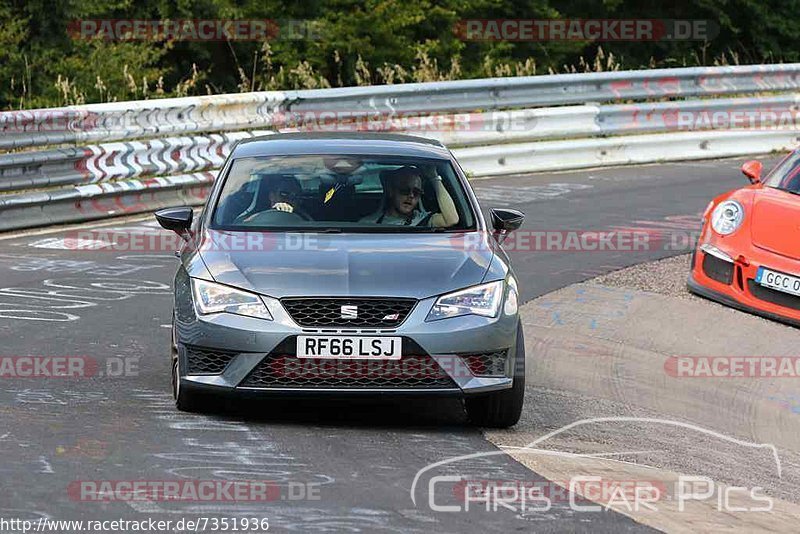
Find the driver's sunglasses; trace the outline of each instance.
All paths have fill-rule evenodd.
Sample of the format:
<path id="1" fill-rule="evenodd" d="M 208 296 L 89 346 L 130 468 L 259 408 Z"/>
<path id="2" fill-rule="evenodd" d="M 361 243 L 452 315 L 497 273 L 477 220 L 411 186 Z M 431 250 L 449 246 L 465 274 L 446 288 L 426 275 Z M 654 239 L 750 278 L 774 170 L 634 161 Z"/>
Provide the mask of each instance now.
<path id="1" fill-rule="evenodd" d="M 403 187 L 405 188 L 400 188 L 396 190 L 400 195 L 409 196 L 413 196 L 419 199 L 423 194 L 423 189 L 416 187 Z"/>
<path id="2" fill-rule="evenodd" d="M 281 190 L 283 191 L 278 191 L 277 193 L 280 198 L 284 200 L 291 200 L 296 198 L 297 197 L 297 193 L 296 192 Z"/>

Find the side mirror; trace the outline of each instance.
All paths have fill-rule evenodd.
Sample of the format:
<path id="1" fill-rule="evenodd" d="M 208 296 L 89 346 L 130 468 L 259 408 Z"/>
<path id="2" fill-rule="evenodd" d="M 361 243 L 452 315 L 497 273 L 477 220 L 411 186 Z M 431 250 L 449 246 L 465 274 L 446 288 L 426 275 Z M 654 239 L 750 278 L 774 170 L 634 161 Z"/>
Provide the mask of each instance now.
<path id="1" fill-rule="evenodd" d="M 752 184 L 760 183 L 761 180 L 762 164 L 759 160 L 751 160 L 744 163 L 741 168 L 742 173 L 749 179 Z"/>
<path id="2" fill-rule="evenodd" d="M 193 219 L 193 208 L 186 206 L 181 207 L 175 207 L 162 209 L 156 212 L 155 216 L 158 222 L 164 229 L 176 232 L 180 237 L 185 237 L 191 226 Z"/>
<path id="3" fill-rule="evenodd" d="M 518 210 L 502 208 L 494 208 L 490 210 L 492 226 L 499 235 L 497 241 L 502 242 L 505 235 L 520 228 L 524 221 L 524 214 Z"/>

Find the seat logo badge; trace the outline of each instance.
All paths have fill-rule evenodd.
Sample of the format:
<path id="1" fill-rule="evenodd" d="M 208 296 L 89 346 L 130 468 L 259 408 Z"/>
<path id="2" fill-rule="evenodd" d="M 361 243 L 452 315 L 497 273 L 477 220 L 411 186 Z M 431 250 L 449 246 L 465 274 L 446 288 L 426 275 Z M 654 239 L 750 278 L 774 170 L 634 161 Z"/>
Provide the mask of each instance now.
<path id="1" fill-rule="evenodd" d="M 356 319 L 358 316 L 358 310 L 357 306 L 353 305 L 342 305 L 340 311 L 342 319 Z"/>

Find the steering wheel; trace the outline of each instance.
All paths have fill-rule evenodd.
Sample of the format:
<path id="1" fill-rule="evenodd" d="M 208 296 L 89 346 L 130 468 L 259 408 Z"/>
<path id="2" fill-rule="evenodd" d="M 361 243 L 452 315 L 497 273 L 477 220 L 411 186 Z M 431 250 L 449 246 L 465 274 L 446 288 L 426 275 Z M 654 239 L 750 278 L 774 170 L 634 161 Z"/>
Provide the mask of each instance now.
<path id="1" fill-rule="evenodd" d="M 273 226 L 290 225 L 299 222 L 306 222 L 311 220 L 308 216 L 295 210 L 294 213 L 276 209 L 268 209 L 253 215 L 237 218 L 237 222 L 255 226 L 266 225 L 275 225 Z M 249 217 L 246 223 L 243 221 Z"/>

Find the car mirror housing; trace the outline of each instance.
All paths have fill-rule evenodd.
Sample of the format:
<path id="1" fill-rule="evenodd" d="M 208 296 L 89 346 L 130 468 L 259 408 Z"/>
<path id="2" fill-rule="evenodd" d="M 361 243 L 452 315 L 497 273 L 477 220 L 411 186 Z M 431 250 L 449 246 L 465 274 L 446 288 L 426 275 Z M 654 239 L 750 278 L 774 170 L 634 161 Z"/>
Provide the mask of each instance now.
<path id="1" fill-rule="evenodd" d="M 161 209 L 156 212 L 155 216 L 158 222 L 164 229 L 172 231 L 185 238 L 191 226 L 193 219 L 193 208 L 186 206 Z"/>
<path id="2" fill-rule="evenodd" d="M 742 165 L 741 170 L 744 175 L 749 179 L 752 184 L 756 184 L 761 182 L 762 163 L 757 160 L 749 160 Z"/>
<path id="3" fill-rule="evenodd" d="M 492 226 L 498 235 L 498 241 L 502 242 L 505 235 L 520 228 L 524 221 L 525 217 L 523 213 L 517 210 L 505 208 L 493 208 L 490 210 Z"/>

